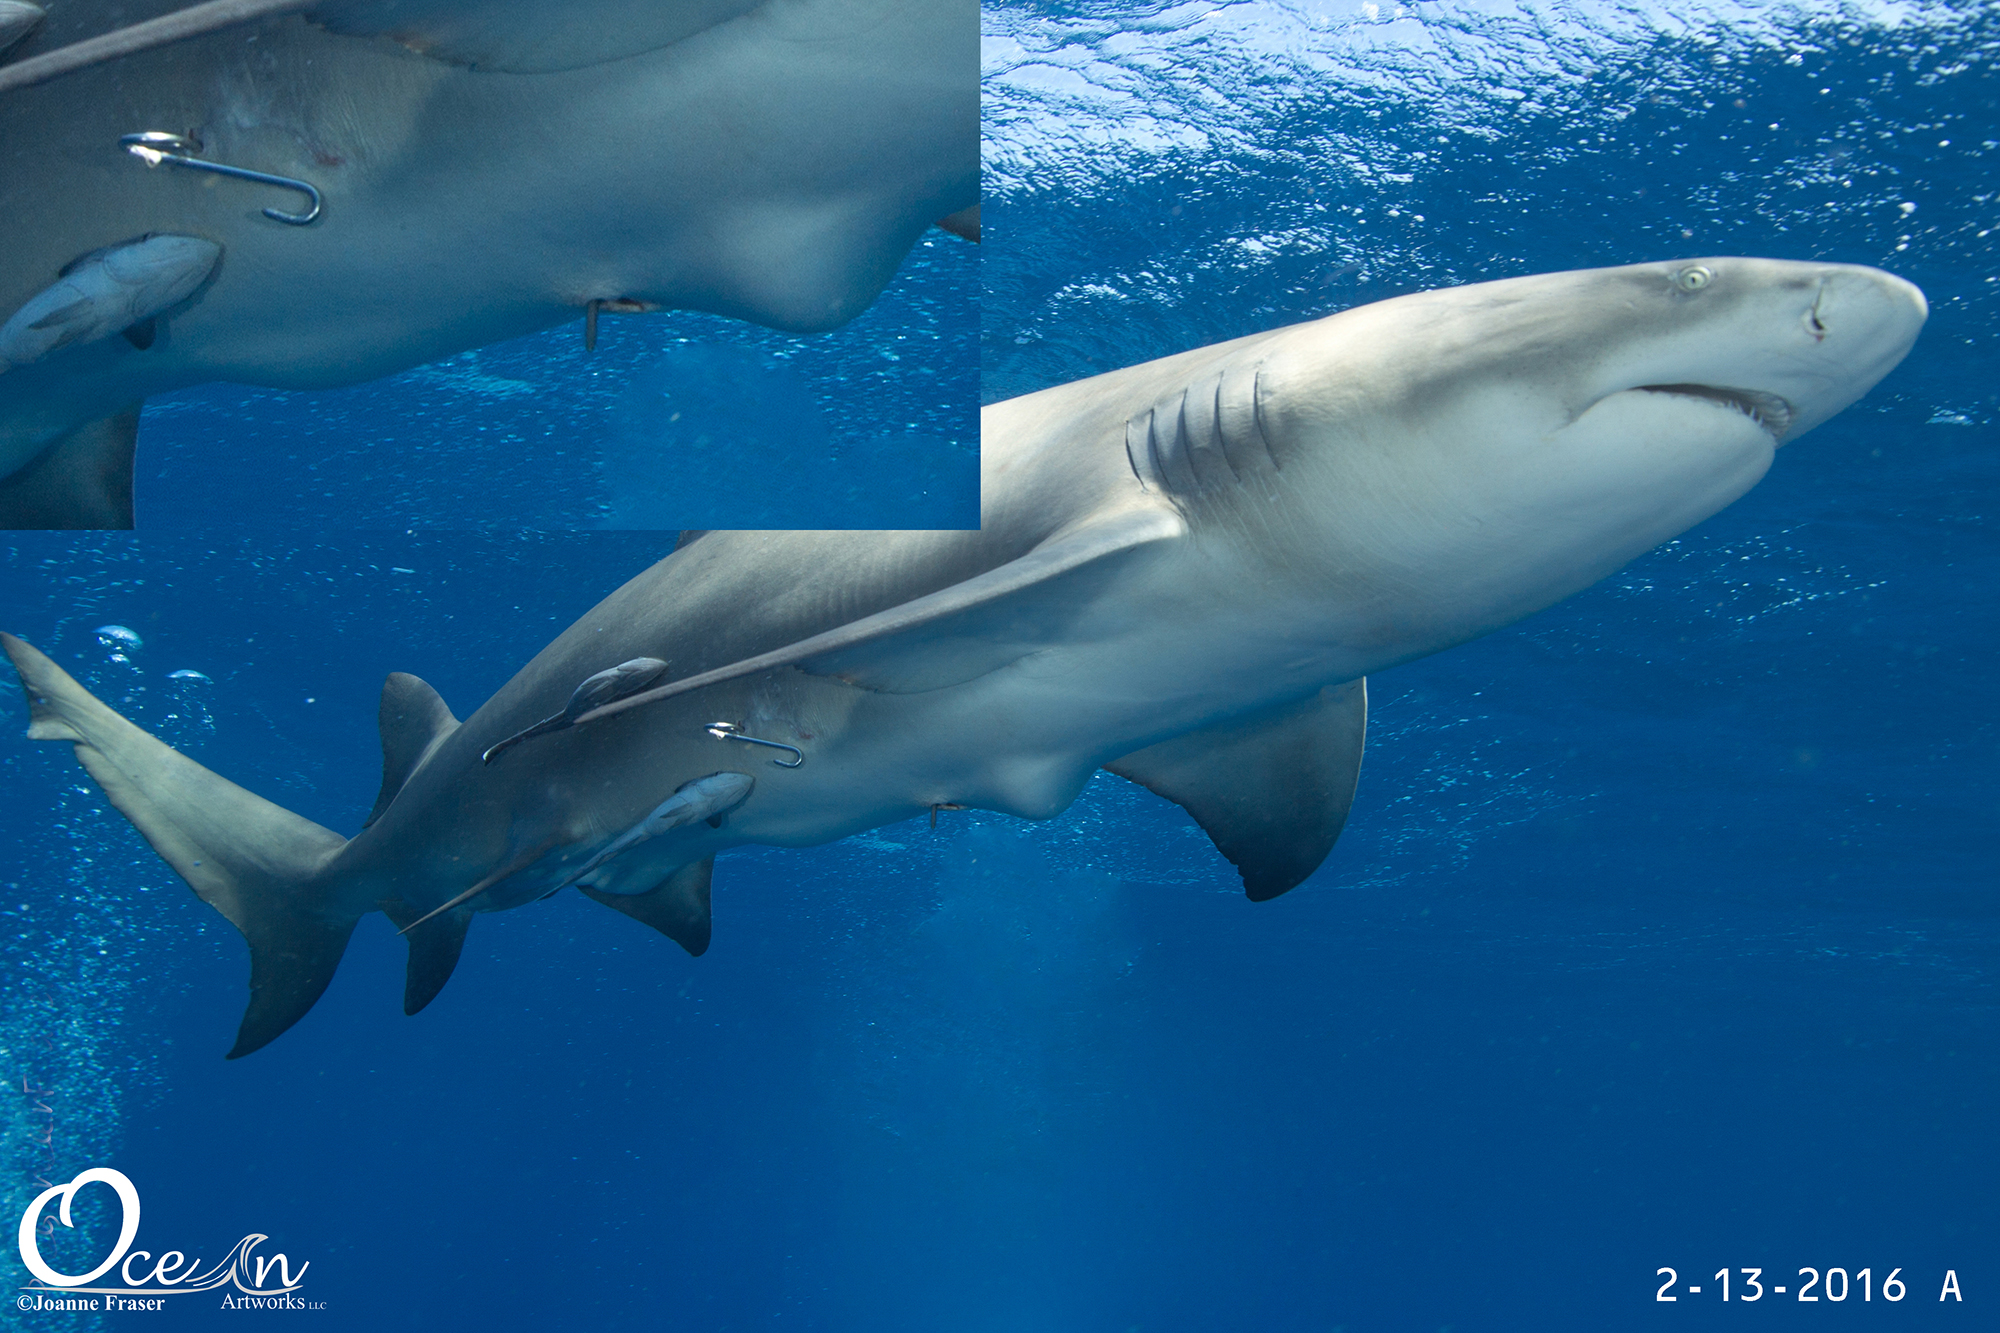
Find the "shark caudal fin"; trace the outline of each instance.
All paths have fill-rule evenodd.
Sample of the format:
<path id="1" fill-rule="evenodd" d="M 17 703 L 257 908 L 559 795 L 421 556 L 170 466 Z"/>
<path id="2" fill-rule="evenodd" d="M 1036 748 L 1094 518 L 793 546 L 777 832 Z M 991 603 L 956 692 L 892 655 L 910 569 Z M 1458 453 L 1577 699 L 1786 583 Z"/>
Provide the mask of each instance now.
<path id="1" fill-rule="evenodd" d="M 203 900 L 221 912 L 244 936 L 251 950 L 250 1000 L 229 1059 L 243 1056 L 267 1044 L 300 1019 L 324 993 L 362 911 L 337 902 L 323 873 L 347 840 L 230 783 L 138 728 L 94 697 L 45 655 L 12 635 L 0 634 L 0 644 L 19 673 L 31 707 L 30 740 L 72 741 L 77 757 L 114 805 Z"/>

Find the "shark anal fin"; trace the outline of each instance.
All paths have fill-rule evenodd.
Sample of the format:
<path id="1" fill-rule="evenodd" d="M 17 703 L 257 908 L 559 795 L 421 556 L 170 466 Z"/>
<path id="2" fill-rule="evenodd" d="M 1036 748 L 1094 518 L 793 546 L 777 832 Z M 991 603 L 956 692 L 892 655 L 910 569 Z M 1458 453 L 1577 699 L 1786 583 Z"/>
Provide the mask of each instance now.
<path id="1" fill-rule="evenodd" d="M 419 677 L 395 671 L 385 678 L 378 716 L 383 753 L 383 777 L 378 796 L 362 827 L 369 827 L 381 817 L 424 758 L 460 725 L 438 693 Z"/>
<path id="2" fill-rule="evenodd" d="M 437 997 L 450 977 L 460 957 L 473 912 L 470 908 L 458 908 L 424 920 L 423 914 L 398 897 L 380 900 L 379 907 L 404 934 L 409 944 L 404 1003 L 405 1015 L 415 1015 Z"/>
<path id="3" fill-rule="evenodd" d="M 1365 680 L 1325 688 L 1302 702 L 1248 719 L 1239 719 L 1183 735 L 1127 755 L 1104 767 L 1184 807 L 1241 875 L 1248 897 L 1257 902 L 1276 897 L 1304 880 L 1324 861 L 1344 826 L 1356 788 L 1366 729 Z"/>
<path id="4" fill-rule="evenodd" d="M 585 885 L 578 886 L 585 895 L 656 929 L 678 943 L 692 956 L 699 956 L 707 950 L 711 936 L 711 889 L 713 857 L 681 867 L 656 887 L 643 894 L 623 895 L 606 893 Z"/>
<path id="5" fill-rule="evenodd" d="M 79 426 L 14 473 L 0 479 L 0 529 L 131 529 L 133 525 L 133 461 L 139 414 L 137 408 Z"/>
<path id="6" fill-rule="evenodd" d="M 31 707 L 30 740 L 71 741 L 77 757 L 114 805 L 199 896 L 236 926 L 250 947 L 251 959 L 250 1000 L 230 1059 L 247 1054 L 268 1043 L 304 1016 L 328 985 L 361 912 L 339 897 L 327 871 L 346 841 L 336 834 L 236 786 L 140 729 L 98 700 L 37 649 L 10 635 L 0 634 L 0 644 L 19 673 Z"/>

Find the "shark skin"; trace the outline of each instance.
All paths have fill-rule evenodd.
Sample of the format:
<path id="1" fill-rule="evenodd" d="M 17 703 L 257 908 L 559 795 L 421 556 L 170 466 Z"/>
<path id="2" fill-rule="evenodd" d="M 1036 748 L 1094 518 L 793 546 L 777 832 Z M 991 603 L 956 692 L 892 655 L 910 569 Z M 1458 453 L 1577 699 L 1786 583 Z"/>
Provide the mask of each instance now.
<path id="1" fill-rule="evenodd" d="M 384 786 L 370 823 L 351 841 L 258 800 L 125 723 L 24 642 L 3 638 L 33 705 L 32 739 L 68 739 L 114 803 L 251 941 L 254 995 L 234 1055 L 272 1039 L 311 1007 L 357 918 L 380 907 L 411 933 L 410 996 L 434 996 L 473 914 L 521 906 L 571 884 L 700 951 L 707 946 L 713 858 L 746 842 L 800 848 L 951 806 L 1051 818 L 1104 766 L 1188 808 L 1260 900 L 1288 890 L 1318 867 L 1345 822 L 1362 761 L 1366 675 L 1474 638 L 1559 601 L 1723 508 L 1761 479 L 1779 448 L 1856 400 L 1908 353 L 1928 312 L 1915 286 L 1865 267 L 1719 258 L 1522 278 L 1418 294 L 1128 368 L 988 407 L 983 423 L 984 525 L 978 532 L 697 532 L 566 630 L 463 724 L 415 677 L 391 675 L 383 695 Z"/>
<path id="2" fill-rule="evenodd" d="M 85 425 L 130 411 L 153 394 L 213 380 L 294 389 L 347 385 L 606 310 L 700 310 L 790 331 L 831 330 L 867 308 L 926 229 L 944 219 L 976 235 L 978 178 L 977 13 L 970 0 L 712 0 L 684 6 L 610 0 L 530 7 L 519 0 L 327 0 L 0 92 L 1 322 L 30 307 L 80 261 L 148 237 L 177 237 L 220 248 L 212 267 L 187 270 L 196 289 L 163 307 L 134 309 L 134 328 L 117 338 L 118 305 L 78 340 L 14 338 L 26 361 L 0 360 L 0 527 L 10 525 L 4 484 Z M 119 138 L 144 130 L 187 136 L 200 145 L 184 155 L 310 183 L 324 206 L 310 225 L 286 225 L 261 210 L 305 211 L 300 192 L 140 159 Z M 52 12 L 0 68 L 0 77 L 120 21 L 144 18 L 172 6 L 81 0 Z"/>

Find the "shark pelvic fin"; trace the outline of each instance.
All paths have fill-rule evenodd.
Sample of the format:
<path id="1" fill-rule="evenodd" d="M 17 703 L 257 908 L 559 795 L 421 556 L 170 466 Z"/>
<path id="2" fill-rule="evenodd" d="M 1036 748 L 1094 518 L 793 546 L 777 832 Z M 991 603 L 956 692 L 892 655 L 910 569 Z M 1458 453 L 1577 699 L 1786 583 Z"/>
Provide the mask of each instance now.
<path id="1" fill-rule="evenodd" d="M 1261 902 L 1280 895 L 1308 877 L 1327 856 L 1344 826 L 1356 788 L 1366 729 L 1366 681 L 1358 680 L 1322 690 L 1304 701 L 1248 719 L 1236 719 L 1139 750 L 1103 767 L 1183 806 L 1241 875 L 1248 898 Z"/>
<path id="2" fill-rule="evenodd" d="M 326 872 L 346 840 L 229 782 L 136 727 L 98 700 L 39 651 L 12 635 L 0 635 L 0 644 L 19 673 L 31 707 L 30 740 L 72 741 L 77 757 L 114 805 L 203 900 L 218 910 L 244 935 L 251 952 L 250 1001 L 229 1059 L 263 1047 L 305 1015 L 329 983 L 361 912 L 340 902 Z"/>
<path id="3" fill-rule="evenodd" d="M 23 467 L 0 481 L 0 529 L 105 529 L 130 530 L 133 526 L 133 461 L 139 414 L 137 407 L 117 415 L 85 423 L 57 440 Z"/>
<path id="4" fill-rule="evenodd" d="M 409 942 L 404 1003 L 405 1015 L 415 1015 L 438 995 L 450 977 L 460 957 L 473 912 L 465 907 L 427 918 L 400 898 L 385 898 L 377 904 Z"/>
<path id="5" fill-rule="evenodd" d="M 699 956 L 707 950 L 711 936 L 711 886 L 714 861 L 712 857 L 681 867 L 655 888 L 643 894 L 625 895 L 606 893 L 587 886 L 578 886 L 585 895 L 656 929 L 680 945 L 692 956 Z"/>
<path id="6" fill-rule="evenodd" d="M 378 796 L 362 827 L 366 828 L 379 820 L 418 767 L 460 725 L 438 693 L 418 676 L 398 672 L 387 675 L 379 706 L 379 724 L 383 753 L 383 777 Z"/>

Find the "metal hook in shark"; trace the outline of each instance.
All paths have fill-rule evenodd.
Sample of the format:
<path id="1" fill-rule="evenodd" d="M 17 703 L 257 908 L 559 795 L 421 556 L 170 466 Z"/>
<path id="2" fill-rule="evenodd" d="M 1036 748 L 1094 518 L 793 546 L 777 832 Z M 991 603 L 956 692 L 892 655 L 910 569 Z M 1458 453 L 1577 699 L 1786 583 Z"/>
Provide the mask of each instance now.
<path id="1" fill-rule="evenodd" d="M 795 746 L 743 734 L 735 724 L 724 722 L 712 722 L 703 727 L 707 734 L 718 739 L 731 739 L 755 745 L 788 751 L 795 757 L 789 761 L 774 756 L 771 762 L 781 767 L 798 768 L 804 763 L 805 756 L 802 750 Z"/>
<path id="2" fill-rule="evenodd" d="M 201 151 L 201 143 L 189 137 L 162 131 L 142 131 L 121 136 L 119 143 L 149 166 L 171 165 L 296 191 L 305 195 L 311 206 L 303 213 L 291 213 L 268 205 L 261 210 L 266 217 L 294 226 L 308 226 L 320 216 L 323 204 L 322 194 L 314 185 L 302 180 L 204 160 L 192 155 Z"/>

